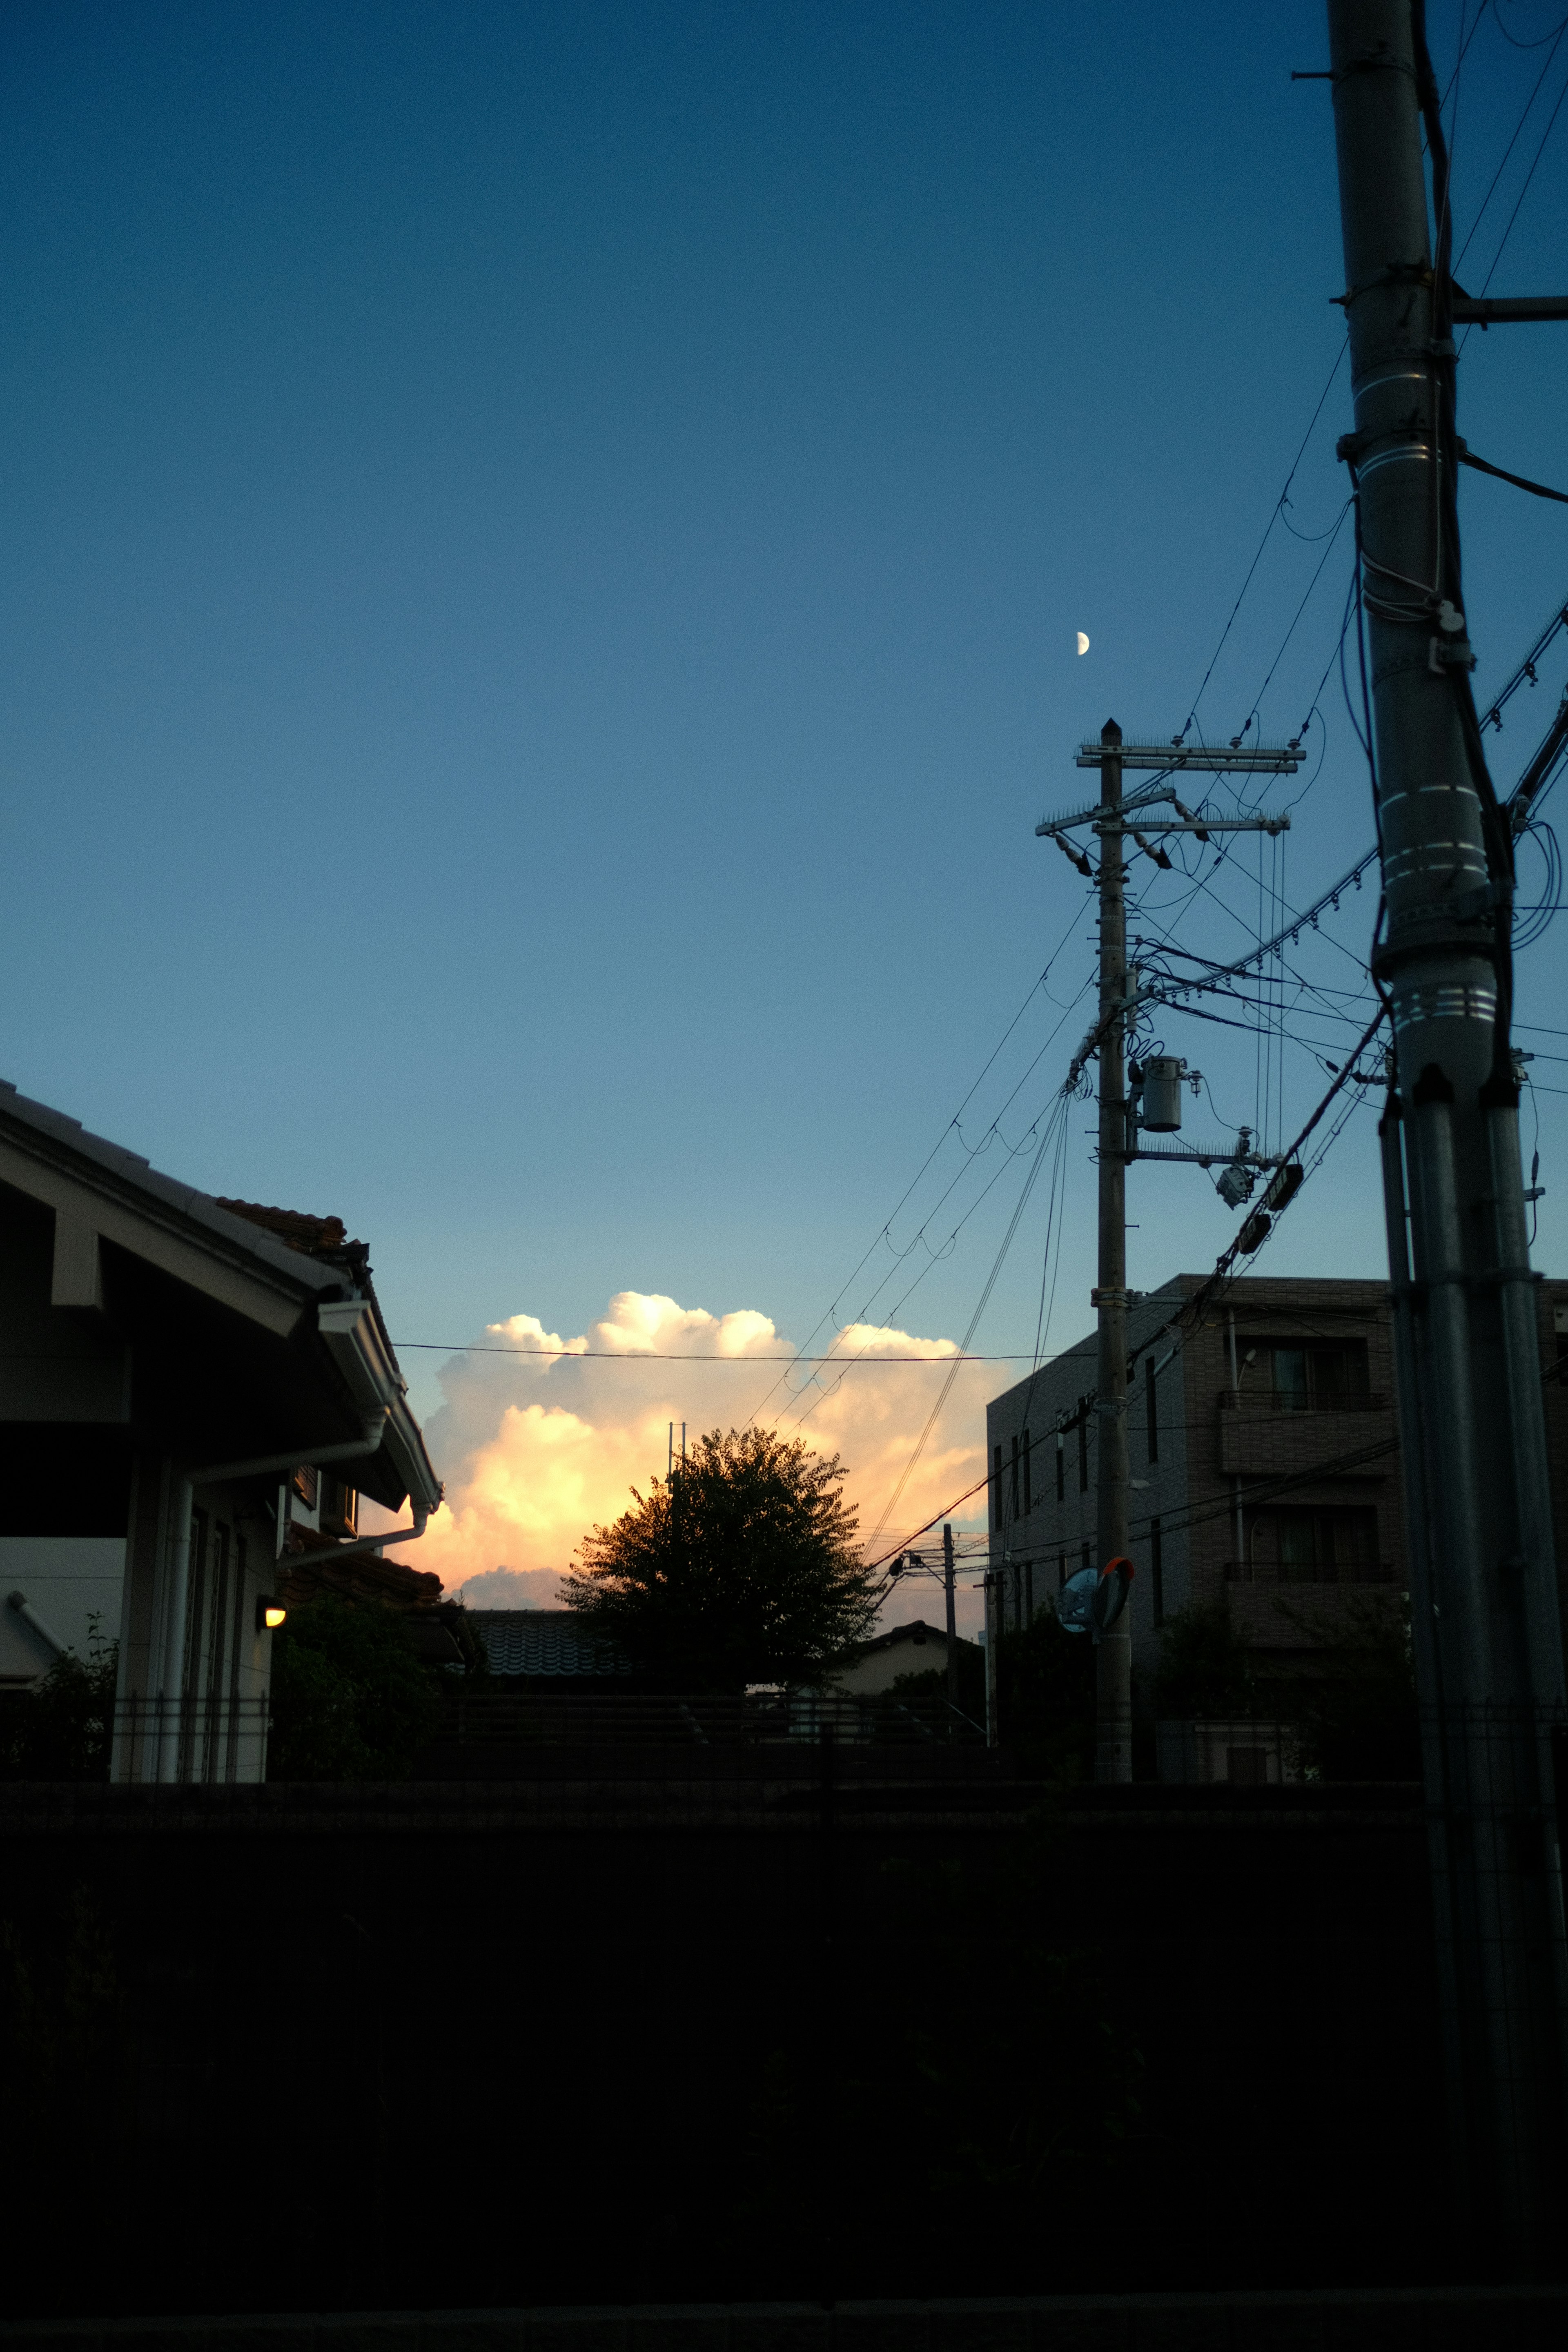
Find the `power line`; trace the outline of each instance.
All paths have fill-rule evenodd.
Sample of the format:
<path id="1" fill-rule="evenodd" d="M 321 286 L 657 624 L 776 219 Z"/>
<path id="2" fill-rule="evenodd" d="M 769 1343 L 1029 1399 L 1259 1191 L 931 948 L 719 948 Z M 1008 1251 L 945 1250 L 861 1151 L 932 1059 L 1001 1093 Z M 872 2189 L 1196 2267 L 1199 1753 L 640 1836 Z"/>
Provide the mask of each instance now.
<path id="1" fill-rule="evenodd" d="M 893 1247 L 890 1238 L 891 1226 L 942 1150 L 949 1136 L 958 1129 L 960 1146 L 973 1159 L 985 1145 L 972 1149 L 963 1142 L 960 1123 L 963 1113 L 1026 1013 L 1036 994 L 1043 989 L 1047 980 L 1083 919 L 1089 902 L 1086 897 L 1041 972 L 980 1072 L 895 1206 L 849 1276 L 839 1285 L 833 1302 L 822 1314 L 806 1336 L 807 1348 L 838 1307 L 843 1292 L 853 1284 L 884 1239 Z M 748 1418 L 755 1420 L 770 1400 L 780 1382 L 776 1380 Z M 950 1183 L 924 1222 L 928 1223 L 954 1188 Z M 924 1223 L 902 1253 L 894 1253 L 900 1258 L 908 1255 L 924 1232 Z M 1036 1059 L 1036 1064 L 1061 1029 L 1062 1023 L 1058 1022 Z M 1064 1022 L 1084 992 L 1082 989 L 1063 1013 Z M 868 1311 L 878 1292 L 873 1290 L 863 1312 Z M 1009 1105 L 1019 1090 L 1016 1087 L 1008 1099 Z M 794 1360 L 821 1360 L 802 1356 Z M 994 1131 L 996 1124 L 994 1120 L 987 1135 Z M 1007 1107 L 1006 1103 L 997 1116 L 998 1120 Z"/>
<path id="2" fill-rule="evenodd" d="M 1289 491 L 1348 350 L 1348 334 L 1340 347 L 1283 486 L 1195 696 L 1191 709 L 1176 740 L 1180 743 L 1195 720 L 1201 702 L 1273 530 L 1288 500 Z"/>

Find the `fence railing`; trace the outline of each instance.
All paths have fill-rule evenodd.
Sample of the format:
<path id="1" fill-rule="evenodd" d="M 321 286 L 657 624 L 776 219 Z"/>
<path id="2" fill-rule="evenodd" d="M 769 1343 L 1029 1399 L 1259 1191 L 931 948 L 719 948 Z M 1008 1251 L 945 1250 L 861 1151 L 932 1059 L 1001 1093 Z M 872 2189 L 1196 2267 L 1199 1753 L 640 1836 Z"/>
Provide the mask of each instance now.
<path id="1" fill-rule="evenodd" d="M 132 1694 L 115 1702 L 110 1779 L 129 1782 L 177 1781 L 194 1783 L 255 1782 L 265 1779 L 271 1712 L 268 1697 L 205 1696 L 169 1697 Z"/>
<path id="2" fill-rule="evenodd" d="M 984 1729 L 941 1697 L 867 1696 L 805 1691 L 731 1695 L 543 1694 L 459 1695 L 448 1703 L 444 1737 L 465 1745 L 484 1742 L 610 1745 L 732 1746 L 832 1741 L 855 1746 L 939 1747 L 984 1745 Z"/>

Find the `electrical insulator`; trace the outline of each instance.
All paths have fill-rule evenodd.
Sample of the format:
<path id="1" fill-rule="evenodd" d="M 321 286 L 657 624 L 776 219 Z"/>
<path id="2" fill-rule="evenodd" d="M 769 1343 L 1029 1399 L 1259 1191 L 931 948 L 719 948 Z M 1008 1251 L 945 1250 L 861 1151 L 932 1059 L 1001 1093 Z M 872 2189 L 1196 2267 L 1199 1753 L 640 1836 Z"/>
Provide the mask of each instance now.
<path id="1" fill-rule="evenodd" d="M 1182 1125 L 1182 1081 L 1185 1065 L 1174 1056 L 1155 1056 L 1145 1061 L 1142 1069 L 1142 1126 L 1147 1130 L 1157 1133 L 1179 1132 Z"/>

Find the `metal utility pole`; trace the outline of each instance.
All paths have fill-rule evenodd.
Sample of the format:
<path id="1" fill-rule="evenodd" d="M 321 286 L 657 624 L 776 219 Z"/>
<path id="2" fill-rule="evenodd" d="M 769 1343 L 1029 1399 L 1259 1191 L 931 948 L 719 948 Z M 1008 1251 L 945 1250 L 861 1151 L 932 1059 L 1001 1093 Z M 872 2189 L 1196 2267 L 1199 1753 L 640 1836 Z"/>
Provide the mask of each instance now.
<path id="1" fill-rule="evenodd" d="M 942 1530 L 946 1643 L 946 1696 L 949 1706 L 956 1707 L 958 1696 L 957 1676 L 958 1664 L 955 1612 L 955 1556 L 952 1523 L 944 1523 Z"/>
<path id="2" fill-rule="evenodd" d="M 1090 824 L 1100 841 L 1100 1017 L 1068 1071 L 1069 1092 L 1091 1053 L 1099 1059 L 1099 1276 L 1092 1301 L 1098 1311 L 1097 1423 L 1097 1547 L 1100 1572 L 1130 1554 L 1127 1412 L 1126 1169 L 1138 1151 L 1129 1117 L 1125 1064 L 1126 1018 L 1137 1003 L 1126 964 L 1124 840 L 1129 835 L 1152 856 L 1149 835 L 1187 834 L 1205 844 L 1214 832 L 1289 830 L 1289 816 L 1195 817 L 1184 810 L 1163 779 L 1180 772 L 1291 772 L 1300 764 L 1294 750 L 1188 748 L 1181 743 L 1126 746 L 1118 722 L 1108 720 L 1097 745 L 1083 745 L 1077 764 L 1100 769 L 1100 796 L 1096 807 L 1042 821 L 1036 833 L 1056 839 L 1086 874 L 1094 870 L 1062 837 L 1074 825 Z M 1130 1614 L 1125 1611 L 1098 1636 L 1096 1779 L 1124 1783 L 1132 1778 Z M 1124 803 L 1121 778 L 1126 766 L 1156 770 L 1155 780 Z M 1176 806 L 1176 818 L 1155 817 L 1149 812 L 1166 803 Z M 1196 1158 L 1196 1154 L 1166 1149 L 1162 1159 Z M 1237 1160 L 1264 1164 L 1259 1155 L 1242 1150 Z"/>
<path id="3" fill-rule="evenodd" d="M 1126 1555 L 1130 1538 L 1127 1412 L 1125 1198 L 1128 1136 L 1125 1076 L 1126 923 L 1121 805 L 1122 797 L 1121 729 L 1111 719 L 1101 730 L 1100 903 L 1099 1176 L 1098 1180 L 1097 1544 L 1100 1567 Z M 1124 1611 L 1099 1641 L 1096 1657 L 1096 1781 L 1131 1782 L 1132 1767 L 1130 1614 Z"/>
<path id="4" fill-rule="evenodd" d="M 1510 1050 L 1511 852 L 1476 726 L 1458 530 L 1454 317 L 1476 314 L 1451 285 L 1446 148 L 1418 0 L 1331 0 L 1328 9 L 1355 428 L 1340 445 L 1357 494 L 1385 921 L 1373 968 L 1392 1007 L 1396 1066 L 1382 1131 L 1411 1559 L 1411 1601 L 1459 2207 L 1478 2260 L 1525 2276 L 1551 2259 L 1564 2180 L 1568 1973 L 1550 1738 L 1563 1716 L 1564 1684 L 1533 1286 L 1528 1257 L 1517 1121 L 1518 1076 Z M 1424 117 L 1438 207 L 1435 267 L 1422 156 Z M 1561 315 L 1562 307 L 1516 304 L 1495 316 Z"/>

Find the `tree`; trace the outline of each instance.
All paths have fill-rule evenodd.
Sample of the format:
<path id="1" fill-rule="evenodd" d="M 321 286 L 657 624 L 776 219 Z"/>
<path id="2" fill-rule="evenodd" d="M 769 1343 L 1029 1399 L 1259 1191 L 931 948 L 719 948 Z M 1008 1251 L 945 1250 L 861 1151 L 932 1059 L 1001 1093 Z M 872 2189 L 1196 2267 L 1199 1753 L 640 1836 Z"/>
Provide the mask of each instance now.
<path id="1" fill-rule="evenodd" d="M 1153 1681 L 1154 1711 L 1157 1717 L 1226 1719 L 1250 1717 L 1255 1711 L 1257 1696 L 1247 1634 L 1231 1617 L 1227 1598 L 1222 1594 L 1215 1601 L 1192 1603 L 1170 1615 L 1162 1630 L 1160 1656 Z"/>
<path id="2" fill-rule="evenodd" d="M 1365 1592 L 1351 1596 L 1335 1617 L 1284 1606 L 1284 1612 L 1314 1645 L 1310 1666 L 1282 1685 L 1280 1709 L 1297 1726 L 1303 1760 L 1327 1780 L 1413 1780 L 1421 1778 L 1420 1725 L 1411 1644 L 1407 1594 Z"/>
<path id="3" fill-rule="evenodd" d="M 843 1466 L 764 1429 L 705 1433 L 668 1481 L 654 1479 L 647 1496 L 633 1489 L 634 1507 L 610 1528 L 597 1527 L 580 1547 L 579 1566 L 563 1582 L 562 1597 L 594 1633 L 614 1641 L 647 1682 L 668 1689 L 738 1690 L 752 1683 L 810 1684 L 855 1654 L 870 1633 L 877 1605 L 856 1544 L 857 1518 L 842 1496 Z"/>

